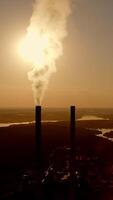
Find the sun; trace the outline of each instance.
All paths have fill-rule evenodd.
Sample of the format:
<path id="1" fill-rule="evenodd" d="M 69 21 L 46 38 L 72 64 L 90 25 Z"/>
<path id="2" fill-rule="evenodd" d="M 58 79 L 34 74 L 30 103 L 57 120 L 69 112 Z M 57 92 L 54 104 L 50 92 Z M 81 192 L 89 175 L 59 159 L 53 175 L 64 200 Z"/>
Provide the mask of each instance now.
<path id="1" fill-rule="evenodd" d="M 24 61 L 28 62 L 34 66 L 36 67 L 37 66 L 40 68 L 47 64 L 48 61 L 51 56 L 49 53 L 50 52 L 50 48 L 49 35 L 45 33 L 46 34 L 40 34 L 34 31 L 29 31 L 26 36 L 19 42 L 18 50 L 19 54 L 24 60 Z"/>

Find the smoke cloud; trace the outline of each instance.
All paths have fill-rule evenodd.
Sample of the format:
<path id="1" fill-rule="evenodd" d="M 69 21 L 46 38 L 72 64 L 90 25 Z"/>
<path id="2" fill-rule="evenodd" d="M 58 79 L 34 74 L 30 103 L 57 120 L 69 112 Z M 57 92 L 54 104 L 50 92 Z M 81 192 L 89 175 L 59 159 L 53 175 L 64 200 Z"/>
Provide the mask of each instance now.
<path id="1" fill-rule="evenodd" d="M 65 37 L 66 37 L 67 33 L 66 24 L 67 26 L 67 19 L 71 11 L 70 4 L 70 0 L 36 0 L 34 6 L 34 8 L 32 16 L 30 20 L 30 25 L 29 25 L 24 43 L 24 53 L 27 58 L 31 63 L 33 65 L 33 69 L 28 74 L 28 79 L 32 82 L 32 86 L 34 94 L 35 102 L 36 104 L 40 104 L 43 98 L 46 88 L 47 88 L 50 77 L 53 72 L 56 72 L 56 67 L 55 63 L 58 58 L 63 54 L 63 46 L 62 42 Z M 25 50 L 26 47 L 26 52 Z"/>

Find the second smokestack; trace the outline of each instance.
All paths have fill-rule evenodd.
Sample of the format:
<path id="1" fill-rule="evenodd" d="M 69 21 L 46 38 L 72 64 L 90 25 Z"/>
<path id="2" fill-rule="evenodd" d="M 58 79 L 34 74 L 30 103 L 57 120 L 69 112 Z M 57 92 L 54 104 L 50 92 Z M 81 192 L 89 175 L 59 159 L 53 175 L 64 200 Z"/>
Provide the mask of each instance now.
<path id="1" fill-rule="evenodd" d="M 75 139 L 76 135 L 76 131 L 74 130 L 76 129 L 75 125 L 76 127 L 75 122 L 75 106 L 71 106 L 70 109 L 70 142 L 72 154 L 75 154 L 75 150 L 76 146 L 75 141 L 76 137 Z"/>
<path id="2" fill-rule="evenodd" d="M 36 122 L 35 131 L 36 145 L 36 156 L 37 162 L 39 166 L 42 164 L 42 137 L 41 122 L 41 106 L 36 106 L 35 115 L 35 124 Z"/>

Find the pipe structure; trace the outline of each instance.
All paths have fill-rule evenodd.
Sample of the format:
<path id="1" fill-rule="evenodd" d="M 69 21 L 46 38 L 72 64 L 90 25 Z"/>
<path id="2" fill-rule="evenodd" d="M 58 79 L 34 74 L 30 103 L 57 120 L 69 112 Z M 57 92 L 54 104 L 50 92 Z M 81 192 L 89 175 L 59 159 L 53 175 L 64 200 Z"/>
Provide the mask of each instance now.
<path id="1" fill-rule="evenodd" d="M 36 119 L 35 124 L 35 132 L 36 146 L 36 157 L 38 165 L 41 166 L 42 162 L 42 138 L 41 123 L 41 106 L 36 106 L 35 115 L 35 121 Z"/>
<path id="2" fill-rule="evenodd" d="M 75 179 L 76 163 L 76 141 L 75 143 L 76 138 L 76 134 L 75 127 L 76 129 L 75 120 L 75 106 L 71 106 L 70 109 L 70 170 L 71 182 L 70 191 L 70 195 L 69 199 L 71 200 L 75 199 Z"/>
<path id="3" fill-rule="evenodd" d="M 71 157 L 70 164 L 70 172 L 72 184 L 72 190 L 70 192 L 70 199 L 74 199 L 73 198 L 75 192 L 75 188 L 73 186 L 74 179 L 75 175 L 76 161 L 76 149 L 75 134 L 75 106 L 71 106 L 70 109 L 70 157 L 71 155 L 70 159 Z"/>
<path id="4" fill-rule="evenodd" d="M 75 140 L 76 138 L 76 132 L 75 117 L 75 106 L 71 106 L 70 109 L 70 141 L 71 145 L 70 143 L 71 147 L 71 150 L 72 154 L 75 154 L 76 144 Z"/>

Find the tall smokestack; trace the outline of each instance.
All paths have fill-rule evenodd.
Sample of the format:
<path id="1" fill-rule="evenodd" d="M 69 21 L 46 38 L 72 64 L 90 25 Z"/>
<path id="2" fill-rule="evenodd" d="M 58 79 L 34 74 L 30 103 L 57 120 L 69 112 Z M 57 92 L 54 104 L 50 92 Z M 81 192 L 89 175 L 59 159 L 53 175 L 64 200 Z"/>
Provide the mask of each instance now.
<path id="1" fill-rule="evenodd" d="M 76 147 L 75 140 L 76 135 L 75 130 L 75 106 L 71 106 L 70 109 L 70 141 L 71 145 L 70 143 L 71 147 L 71 150 L 72 154 L 75 154 L 75 147 L 76 149 L 75 145 Z"/>
<path id="2" fill-rule="evenodd" d="M 36 123 L 35 130 L 36 146 L 36 157 L 38 166 L 41 166 L 42 162 L 42 148 L 41 150 L 42 146 L 42 142 L 41 127 L 41 106 L 36 106 L 35 114 L 35 118 L 36 122 L 34 123 Z"/>
<path id="3" fill-rule="evenodd" d="M 70 151 L 71 155 L 71 163 L 70 168 L 71 166 L 70 170 L 71 178 L 73 182 L 75 170 L 75 160 L 76 154 L 75 156 L 76 152 L 76 148 L 75 137 L 75 106 L 71 106 L 70 109 L 70 141 L 71 153 Z M 72 192 L 72 197 L 69 198 L 72 199 L 73 199 L 73 191 Z"/>

